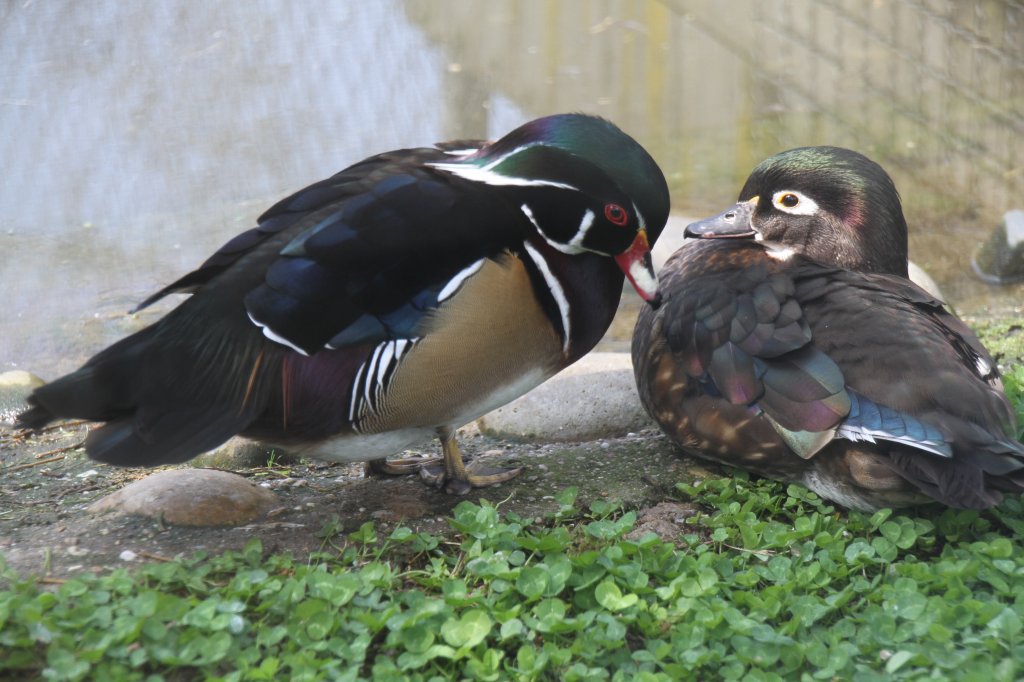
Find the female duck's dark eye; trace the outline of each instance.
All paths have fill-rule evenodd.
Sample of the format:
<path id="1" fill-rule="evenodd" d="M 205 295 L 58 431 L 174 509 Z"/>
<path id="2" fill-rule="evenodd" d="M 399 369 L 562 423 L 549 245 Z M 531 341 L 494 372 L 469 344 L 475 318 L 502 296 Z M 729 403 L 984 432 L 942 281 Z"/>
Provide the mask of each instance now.
<path id="1" fill-rule="evenodd" d="M 629 220 L 628 214 L 622 206 L 614 203 L 610 203 L 605 206 L 604 213 L 607 220 L 617 226 L 623 226 L 627 224 Z"/>
<path id="2" fill-rule="evenodd" d="M 799 198 L 796 194 L 789 193 L 781 197 L 780 201 L 782 205 L 789 208 L 793 208 L 799 204 Z"/>

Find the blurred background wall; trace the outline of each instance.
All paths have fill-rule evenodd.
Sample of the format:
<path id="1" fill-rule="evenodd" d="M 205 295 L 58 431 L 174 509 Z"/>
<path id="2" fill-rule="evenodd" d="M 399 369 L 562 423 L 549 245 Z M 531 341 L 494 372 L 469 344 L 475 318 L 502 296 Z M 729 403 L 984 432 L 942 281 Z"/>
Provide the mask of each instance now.
<path id="1" fill-rule="evenodd" d="M 696 216 L 725 207 L 757 161 L 784 148 L 832 143 L 861 150 L 887 167 L 902 193 L 911 229 L 911 256 L 930 271 L 959 310 L 978 315 L 1020 311 L 1024 288 L 988 288 L 970 275 L 970 254 L 1008 210 L 1024 204 L 1024 3 L 1014 0 L 730 0 L 488 0 L 376 0 L 372 2 L 181 0 L 13 0 L 0 4 L 0 270 L 0 370 L 19 367 L 53 377 L 141 322 L 123 315 L 136 301 L 193 267 L 280 197 L 376 151 L 458 137 L 496 136 L 532 117 L 571 109 L 599 114 L 615 121 L 649 148 L 669 177 L 675 210 Z"/>

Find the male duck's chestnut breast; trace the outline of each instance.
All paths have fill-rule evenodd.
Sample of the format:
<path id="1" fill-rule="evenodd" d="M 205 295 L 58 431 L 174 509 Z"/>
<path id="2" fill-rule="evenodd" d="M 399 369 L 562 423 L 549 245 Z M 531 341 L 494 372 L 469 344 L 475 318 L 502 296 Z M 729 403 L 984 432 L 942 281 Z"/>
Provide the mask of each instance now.
<path id="1" fill-rule="evenodd" d="M 366 418 L 361 427 L 367 430 L 387 430 L 423 424 L 462 424 L 486 413 L 540 384 L 564 366 L 561 340 L 538 303 L 528 274 L 521 261 L 510 254 L 504 254 L 496 260 L 486 259 L 481 268 L 435 311 L 427 330 L 404 357 L 375 414 Z"/>

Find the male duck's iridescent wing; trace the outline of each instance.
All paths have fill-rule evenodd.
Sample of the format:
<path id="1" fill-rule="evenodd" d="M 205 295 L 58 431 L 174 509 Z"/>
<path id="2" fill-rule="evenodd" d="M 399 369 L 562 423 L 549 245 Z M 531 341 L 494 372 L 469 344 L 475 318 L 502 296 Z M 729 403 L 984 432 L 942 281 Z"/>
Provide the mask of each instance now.
<path id="1" fill-rule="evenodd" d="M 281 377 L 277 366 L 290 348 L 309 355 L 322 349 L 413 334 L 431 307 L 458 285 L 460 274 L 484 257 L 503 252 L 519 226 L 492 202 L 456 188 L 461 179 L 423 166 L 423 160 L 445 158 L 443 151 L 415 150 L 413 162 L 403 152 L 380 155 L 293 195 L 266 212 L 258 227 L 231 241 L 198 269 L 161 293 L 194 290 L 193 296 L 154 325 L 98 354 L 78 371 L 38 389 L 34 399 L 40 406 L 21 416 L 25 427 L 64 413 L 109 422 L 89 435 L 89 453 L 98 460 L 119 464 L 155 464 L 183 461 L 237 434 L 261 414 L 274 392 L 267 387 Z M 205 371 L 181 371 L 200 363 Z"/>

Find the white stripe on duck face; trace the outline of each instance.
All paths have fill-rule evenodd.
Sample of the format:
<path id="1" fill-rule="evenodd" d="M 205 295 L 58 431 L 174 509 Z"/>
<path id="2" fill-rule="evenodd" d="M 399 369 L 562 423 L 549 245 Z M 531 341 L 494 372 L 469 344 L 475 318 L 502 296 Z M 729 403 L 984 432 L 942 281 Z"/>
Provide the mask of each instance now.
<path id="1" fill-rule="evenodd" d="M 521 210 L 534 227 L 547 243 L 557 250 L 568 255 L 577 255 L 591 250 L 581 246 L 587 233 L 593 224 L 595 215 L 589 208 L 585 211 L 580 224 L 572 239 L 567 243 L 561 243 L 553 240 L 547 236 L 535 217 L 528 204 L 523 203 L 520 207 Z"/>
<path id="2" fill-rule="evenodd" d="M 506 175 L 496 171 L 496 167 L 511 157 L 540 143 L 535 143 L 518 147 L 481 167 L 470 162 L 457 163 L 429 163 L 425 165 L 453 174 L 467 180 L 493 186 L 524 186 L 531 187 L 548 186 L 579 191 L 576 187 L 552 180 L 540 179 L 532 179 Z"/>
<path id="3" fill-rule="evenodd" d="M 576 233 L 570 241 L 568 245 L 582 250 L 587 250 L 582 244 L 588 232 L 594 223 L 595 215 L 592 210 L 587 209 L 584 214 Z"/>
<path id="4" fill-rule="evenodd" d="M 420 339 L 418 338 L 396 339 L 383 342 L 377 345 L 371 354 L 358 369 L 351 391 L 349 419 L 358 431 L 358 421 L 378 409 L 398 366 L 404 357 Z"/>
<path id="5" fill-rule="evenodd" d="M 562 323 L 563 335 L 563 354 L 568 352 L 571 335 L 570 316 L 570 305 L 560 281 L 555 277 L 543 255 L 528 242 L 524 242 L 524 248 L 542 275 L 559 309 Z"/>

